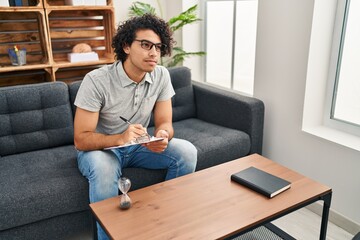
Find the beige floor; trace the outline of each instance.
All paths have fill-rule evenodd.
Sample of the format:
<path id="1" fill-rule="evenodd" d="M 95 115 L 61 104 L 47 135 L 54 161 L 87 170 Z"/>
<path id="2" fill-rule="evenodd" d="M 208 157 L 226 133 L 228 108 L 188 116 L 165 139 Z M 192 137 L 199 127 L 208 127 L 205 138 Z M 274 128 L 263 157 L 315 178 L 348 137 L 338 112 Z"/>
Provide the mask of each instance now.
<path id="1" fill-rule="evenodd" d="M 299 210 L 285 216 L 273 222 L 272 223 L 291 235 L 298 240 L 315 240 L 319 239 L 321 220 L 320 216 L 305 208 Z M 341 228 L 329 222 L 327 230 L 327 240 L 351 240 L 354 236 Z"/>

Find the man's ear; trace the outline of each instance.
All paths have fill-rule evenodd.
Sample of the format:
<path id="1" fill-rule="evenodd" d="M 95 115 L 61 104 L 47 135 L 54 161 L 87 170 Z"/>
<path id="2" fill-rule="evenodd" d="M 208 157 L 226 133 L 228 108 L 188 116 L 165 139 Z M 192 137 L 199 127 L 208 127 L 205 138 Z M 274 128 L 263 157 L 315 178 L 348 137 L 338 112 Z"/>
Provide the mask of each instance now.
<path id="1" fill-rule="evenodd" d="M 123 45 L 123 49 L 126 54 L 129 54 L 130 52 L 130 46 L 129 45 L 125 45 L 124 47 Z"/>

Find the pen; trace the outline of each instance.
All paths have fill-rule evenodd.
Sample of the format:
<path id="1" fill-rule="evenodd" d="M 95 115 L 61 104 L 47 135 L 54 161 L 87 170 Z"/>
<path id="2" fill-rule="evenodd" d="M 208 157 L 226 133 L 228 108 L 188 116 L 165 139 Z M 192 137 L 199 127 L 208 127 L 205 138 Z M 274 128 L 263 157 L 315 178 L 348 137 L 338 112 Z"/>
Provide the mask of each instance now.
<path id="1" fill-rule="evenodd" d="M 18 64 L 19 65 L 20 65 L 20 61 L 19 63 L 20 59 L 20 54 L 16 45 L 15 44 L 14 49 L 16 57 L 16 61 Z"/>
<path id="2" fill-rule="evenodd" d="M 125 118 L 121 116 L 119 117 L 125 122 L 130 125 L 132 123 L 130 121 Z M 147 133 L 146 129 L 145 132 L 143 136 L 140 137 L 145 137 L 145 136 L 150 139 L 152 137 Z"/>
<path id="3" fill-rule="evenodd" d="M 130 121 L 125 118 L 121 116 L 119 117 L 125 122 L 130 125 L 132 123 Z"/>

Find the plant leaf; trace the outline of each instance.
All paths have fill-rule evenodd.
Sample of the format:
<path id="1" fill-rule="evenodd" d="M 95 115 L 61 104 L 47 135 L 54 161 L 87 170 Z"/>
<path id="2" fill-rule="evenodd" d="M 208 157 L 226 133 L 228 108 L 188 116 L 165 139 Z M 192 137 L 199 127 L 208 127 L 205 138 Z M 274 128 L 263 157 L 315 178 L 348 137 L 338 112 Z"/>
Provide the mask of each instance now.
<path id="1" fill-rule="evenodd" d="M 132 17 L 137 16 L 141 16 L 148 13 L 151 14 L 155 15 L 155 8 L 153 7 L 149 4 L 144 3 L 137 1 L 136 0 L 129 8 L 129 16 Z"/>
<path id="2" fill-rule="evenodd" d="M 185 25 L 193 23 L 197 21 L 201 21 L 201 19 L 197 17 L 196 13 L 195 12 L 197 9 L 197 4 L 184 11 L 177 16 L 172 17 L 169 21 L 168 24 L 169 22 L 170 27 L 173 32 L 181 28 Z"/>
<path id="3" fill-rule="evenodd" d="M 181 63 L 187 58 L 191 56 L 202 56 L 206 54 L 206 53 L 202 51 L 198 52 L 185 52 L 182 48 L 178 47 L 172 49 L 174 50 L 172 51 L 176 52 L 166 64 L 163 64 L 167 67 L 173 67 L 178 65 Z"/>

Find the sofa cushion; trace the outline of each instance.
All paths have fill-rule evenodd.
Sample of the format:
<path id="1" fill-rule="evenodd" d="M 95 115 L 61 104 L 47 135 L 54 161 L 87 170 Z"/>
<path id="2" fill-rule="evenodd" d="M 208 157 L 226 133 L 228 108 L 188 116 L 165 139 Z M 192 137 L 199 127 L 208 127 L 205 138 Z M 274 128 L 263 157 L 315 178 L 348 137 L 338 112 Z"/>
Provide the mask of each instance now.
<path id="1" fill-rule="evenodd" d="M 192 118 L 173 123 L 175 133 L 175 137 L 188 140 L 194 144 L 198 151 L 198 160 L 196 170 L 199 170 L 217 165 L 247 155 L 250 150 L 251 143 L 249 135 L 244 132 L 205 122 L 201 120 Z"/>
<path id="2" fill-rule="evenodd" d="M 189 68 L 185 67 L 174 67 L 168 69 L 169 71 L 173 87 L 176 93 L 172 99 L 173 113 L 173 122 L 178 121 L 196 116 L 196 111 L 195 102 L 192 83 L 191 76 L 191 72 Z"/>
<path id="3" fill-rule="evenodd" d="M 0 156 L 2 156 L 53 147 L 69 144 L 73 144 L 73 124 L 67 84 L 60 82 L 46 83 L 29 85 L 6 87 L 0 88 Z"/>
<path id="4" fill-rule="evenodd" d="M 0 226 L 0 231 L 14 227 L 65 214 L 77 212 L 88 209 L 88 182 L 80 173 L 77 166 L 77 152 L 73 145 L 66 146 L 35 151 L 2 157 L 0 163 L 1 174 L 0 175 L 0 207 L 1 211 Z"/>

